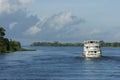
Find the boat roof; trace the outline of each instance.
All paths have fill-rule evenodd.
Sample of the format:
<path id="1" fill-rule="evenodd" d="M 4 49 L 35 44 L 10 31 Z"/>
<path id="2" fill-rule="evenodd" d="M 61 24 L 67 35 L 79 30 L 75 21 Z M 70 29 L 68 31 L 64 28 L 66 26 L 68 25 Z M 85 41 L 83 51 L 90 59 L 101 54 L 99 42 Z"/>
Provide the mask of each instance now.
<path id="1" fill-rule="evenodd" d="M 86 40 L 88 41 L 84 41 L 84 43 L 99 43 L 101 41 L 97 40 Z"/>

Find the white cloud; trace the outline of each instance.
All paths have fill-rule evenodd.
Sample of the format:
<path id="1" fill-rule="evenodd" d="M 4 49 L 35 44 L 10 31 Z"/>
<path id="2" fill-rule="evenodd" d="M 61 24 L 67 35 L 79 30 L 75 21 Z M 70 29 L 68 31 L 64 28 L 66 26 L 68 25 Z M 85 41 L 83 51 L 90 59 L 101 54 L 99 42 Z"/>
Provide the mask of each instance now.
<path id="1" fill-rule="evenodd" d="M 71 27 L 72 25 L 76 25 L 80 23 L 81 23 L 82 19 L 81 21 L 81 18 L 78 17 L 73 15 L 70 13 L 58 13 L 60 14 L 53 15 L 49 17 L 40 17 L 39 22 L 38 21 L 35 25 L 35 27 L 32 27 L 25 31 L 25 35 L 27 32 L 27 36 L 29 34 L 30 35 L 34 35 L 41 31 L 41 34 L 45 35 L 43 34 L 50 34 L 48 35 L 53 34 L 57 34 L 55 33 L 61 30 L 66 28 L 67 27 Z"/>
<path id="2" fill-rule="evenodd" d="M 24 5 L 31 3 L 36 0 L 0 0 L 0 15 L 4 13 L 12 13 L 21 8 L 24 8 Z"/>
<path id="3" fill-rule="evenodd" d="M 34 35 L 41 31 L 41 29 L 35 26 L 31 27 L 25 32 L 25 35 Z"/>
<path id="4" fill-rule="evenodd" d="M 67 12 L 69 13 L 61 13 L 54 15 L 50 17 L 46 20 L 45 25 L 50 27 L 51 28 L 56 29 L 54 30 L 59 30 L 65 27 L 78 24 L 82 21 L 81 20 L 79 17 L 75 16 L 74 17 L 71 13 Z"/>
<path id="5" fill-rule="evenodd" d="M 24 5 L 27 4 L 34 2 L 36 0 L 18 0 L 20 3 Z"/>
<path id="6" fill-rule="evenodd" d="M 6 12 L 9 13 L 11 9 L 11 7 L 8 0 L 0 0 L 0 13 Z"/>
<path id="7" fill-rule="evenodd" d="M 13 29 L 18 23 L 16 22 L 12 22 L 14 23 L 9 24 L 9 29 Z"/>

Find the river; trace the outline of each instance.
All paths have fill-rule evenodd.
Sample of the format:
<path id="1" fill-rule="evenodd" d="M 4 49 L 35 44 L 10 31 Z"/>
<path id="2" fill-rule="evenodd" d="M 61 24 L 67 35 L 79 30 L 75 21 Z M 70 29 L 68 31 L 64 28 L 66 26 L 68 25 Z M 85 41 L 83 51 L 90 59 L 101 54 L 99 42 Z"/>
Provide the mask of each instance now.
<path id="1" fill-rule="evenodd" d="M 102 51 L 103 57 L 99 59 L 85 59 L 79 56 L 82 54 L 82 47 L 30 47 L 28 48 L 33 48 L 37 50 L 38 51 L 25 51 L 21 52 L 21 51 L 16 52 L 2 55 L 0 55 L 0 80 L 120 80 L 120 48 L 102 48 Z"/>

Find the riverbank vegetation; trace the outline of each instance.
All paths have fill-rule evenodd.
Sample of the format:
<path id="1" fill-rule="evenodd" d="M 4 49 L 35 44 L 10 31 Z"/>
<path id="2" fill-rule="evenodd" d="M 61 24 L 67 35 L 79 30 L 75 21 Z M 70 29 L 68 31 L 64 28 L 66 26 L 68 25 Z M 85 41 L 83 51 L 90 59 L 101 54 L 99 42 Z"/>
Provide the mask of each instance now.
<path id="1" fill-rule="evenodd" d="M 55 47 L 60 46 L 83 46 L 83 44 L 81 43 L 61 43 L 56 41 L 54 42 L 35 42 L 30 45 L 33 46 L 57 46 Z"/>
<path id="2" fill-rule="evenodd" d="M 34 42 L 30 45 L 33 46 L 53 46 L 57 47 L 57 46 L 59 47 L 64 46 L 62 47 L 67 46 L 72 46 L 79 47 L 83 47 L 83 43 L 63 43 L 56 41 L 54 42 Z M 100 41 L 101 48 L 102 47 L 120 47 L 120 42 L 110 42 L 112 43 L 108 42 Z"/>
<path id="3" fill-rule="evenodd" d="M 5 29 L 1 27 L 0 28 L 0 54 L 11 52 L 18 51 L 27 51 L 27 49 L 22 48 L 20 43 L 21 42 L 17 41 L 3 37 L 5 36 Z"/>
<path id="4" fill-rule="evenodd" d="M 100 41 L 101 47 L 120 47 L 120 42 L 108 42 Z"/>

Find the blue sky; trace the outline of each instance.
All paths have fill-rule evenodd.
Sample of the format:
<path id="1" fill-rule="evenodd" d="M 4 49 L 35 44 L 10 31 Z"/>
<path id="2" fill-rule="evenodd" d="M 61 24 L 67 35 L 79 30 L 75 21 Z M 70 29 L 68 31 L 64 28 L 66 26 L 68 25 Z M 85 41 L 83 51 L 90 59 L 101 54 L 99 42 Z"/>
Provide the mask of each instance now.
<path id="1" fill-rule="evenodd" d="M 29 44 L 36 41 L 51 41 L 70 42 L 83 42 L 84 40 L 93 39 L 102 40 L 111 42 L 120 41 L 120 30 L 119 32 L 120 26 L 120 9 L 119 11 L 120 5 L 119 6 L 120 0 L 70 0 L 22 0 L 0 0 L 0 25 L 6 29 L 6 37 L 14 39 L 19 41 L 23 44 Z"/>

